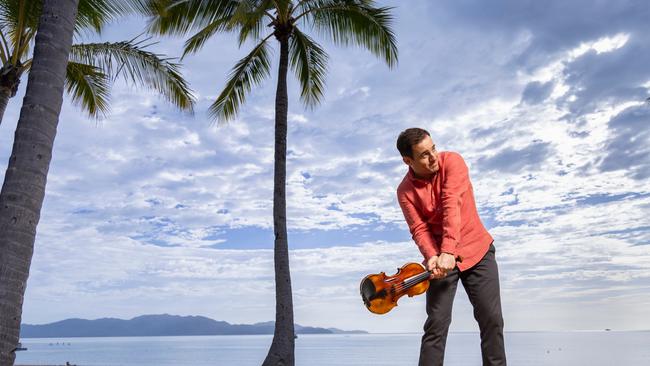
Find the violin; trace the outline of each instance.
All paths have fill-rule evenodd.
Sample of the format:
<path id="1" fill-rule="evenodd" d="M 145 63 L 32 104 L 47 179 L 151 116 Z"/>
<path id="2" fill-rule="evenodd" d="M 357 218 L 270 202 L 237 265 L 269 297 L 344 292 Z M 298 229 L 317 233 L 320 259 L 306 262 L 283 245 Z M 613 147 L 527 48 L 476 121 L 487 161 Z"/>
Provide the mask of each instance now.
<path id="1" fill-rule="evenodd" d="M 408 263 L 397 269 L 396 275 L 388 276 L 383 272 L 366 276 L 361 282 L 360 287 L 361 296 L 365 305 L 371 313 L 380 314 L 385 314 L 395 307 L 399 298 L 405 295 L 412 297 L 426 292 L 429 286 L 429 280 L 431 273 L 422 264 L 416 263 Z"/>
<path id="2" fill-rule="evenodd" d="M 416 263 L 408 263 L 397 269 L 396 275 L 388 276 L 383 272 L 366 276 L 361 282 L 360 287 L 361 296 L 365 305 L 371 313 L 380 314 L 384 314 L 388 312 L 397 305 L 397 301 L 404 295 L 411 297 L 419 295 L 427 291 L 429 284 L 429 280 L 432 272 L 426 269 L 422 264 Z M 458 257 L 456 259 L 459 263 L 462 259 Z"/>

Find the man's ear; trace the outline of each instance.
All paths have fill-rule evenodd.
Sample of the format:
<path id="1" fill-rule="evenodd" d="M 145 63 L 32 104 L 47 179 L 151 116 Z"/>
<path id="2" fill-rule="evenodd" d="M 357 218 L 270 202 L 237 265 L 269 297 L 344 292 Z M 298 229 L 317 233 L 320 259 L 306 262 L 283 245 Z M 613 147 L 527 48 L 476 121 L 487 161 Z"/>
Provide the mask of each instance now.
<path id="1" fill-rule="evenodd" d="M 411 166 L 412 162 L 412 158 L 411 158 L 407 156 L 402 156 L 402 159 L 405 164 L 409 166 Z"/>

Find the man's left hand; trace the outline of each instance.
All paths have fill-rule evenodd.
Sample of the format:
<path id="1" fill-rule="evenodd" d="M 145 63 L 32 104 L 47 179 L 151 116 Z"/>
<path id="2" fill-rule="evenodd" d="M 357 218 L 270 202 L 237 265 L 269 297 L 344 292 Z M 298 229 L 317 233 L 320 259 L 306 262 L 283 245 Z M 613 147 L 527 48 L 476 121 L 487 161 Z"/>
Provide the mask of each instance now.
<path id="1" fill-rule="evenodd" d="M 446 273 L 454 269 L 456 265 L 456 260 L 454 256 L 454 255 L 447 253 L 441 253 L 438 258 L 437 263 L 437 267 L 442 270 Z"/>

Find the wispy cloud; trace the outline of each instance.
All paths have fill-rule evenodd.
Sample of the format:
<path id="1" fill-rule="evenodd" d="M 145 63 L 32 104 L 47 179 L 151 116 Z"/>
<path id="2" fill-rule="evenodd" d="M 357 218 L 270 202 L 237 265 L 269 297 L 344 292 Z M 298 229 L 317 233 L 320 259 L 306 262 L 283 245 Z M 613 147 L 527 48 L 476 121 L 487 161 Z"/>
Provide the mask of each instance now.
<path id="1" fill-rule="evenodd" d="M 366 312 L 357 295 L 362 276 L 421 259 L 408 233 L 393 193 L 406 170 L 394 146 L 398 132 L 414 125 L 429 129 L 440 149 L 459 151 L 468 163 L 481 216 L 495 238 L 501 272 L 506 324 L 509 329 L 539 329 L 650 328 L 647 317 L 639 316 L 650 300 L 648 285 L 650 266 L 649 116 L 650 49 L 644 40 L 649 32 L 647 3 L 639 1 L 608 3 L 502 1 L 486 6 L 481 2 L 421 1 L 388 3 L 396 6 L 400 64 L 393 72 L 362 50 L 338 48 L 324 42 L 331 54 L 325 103 L 312 111 L 299 105 L 297 84 L 291 82 L 288 166 L 288 215 L 297 322 L 304 324 L 387 331 L 418 331 L 423 319 L 423 297 L 405 300 L 394 314 L 380 319 Z M 274 79 L 253 92 L 238 119 L 222 127 L 208 121 L 206 111 L 223 84 L 229 69 L 243 54 L 228 37 L 211 42 L 203 53 L 187 58 L 185 69 L 200 100 L 195 117 L 176 112 L 155 96 L 120 85 L 115 88 L 111 117 L 98 123 L 90 122 L 69 104 L 62 113 L 25 303 L 25 322 L 46 322 L 68 317 L 130 316 L 159 312 L 206 315 L 233 322 L 246 323 L 273 319 L 272 226 L 273 111 Z M 0 133 L 0 170 L 6 166 L 20 101 L 17 97 L 8 108 Z M 453 324 L 458 329 L 474 328 L 467 298 L 460 292 Z M 138 33 L 142 23 L 134 20 L 107 30 L 106 37 L 123 38 Z M 181 39 L 160 42 L 160 51 L 172 54 L 180 48 Z"/>

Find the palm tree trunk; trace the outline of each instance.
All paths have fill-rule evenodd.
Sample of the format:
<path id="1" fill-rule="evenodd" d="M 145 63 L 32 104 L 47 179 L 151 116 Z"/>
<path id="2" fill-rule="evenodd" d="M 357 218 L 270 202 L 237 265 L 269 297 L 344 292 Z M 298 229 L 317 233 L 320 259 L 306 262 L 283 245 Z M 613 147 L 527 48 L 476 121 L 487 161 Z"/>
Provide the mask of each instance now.
<path id="1" fill-rule="evenodd" d="M 10 90 L 4 88 L 0 88 L 0 125 L 1 125 L 8 102 L 10 98 L 11 94 Z"/>
<path id="2" fill-rule="evenodd" d="M 20 83 L 20 79 L 24 71 L 21 71 L 22 65 L 19 60 L 16 66 L 10 62 L 5 63 L 0 69 L 0 125 L 2 122 L 9 99 L 16 95 Z"/>
<path id="3" fill-rule="evenodd" d="M 33 62 L 15 135 L 13 147 L 0 196 L 0 366 L 12 366 L 15 358 L 14 351 L 19 340 L 23 299 L 33 251 L 37 226 L 44 197 L 47 176 L 63 98 L 64 82 L 76 15 L 78 0 L 45 0 L 36 36 Z"/>
<path id="4" fill-rule="evenodd" d="M 276 288 L 276 317 L 274 334 L 272 344 L 264 362 L 262 366 L 291 366 L 295 365 L 294 354 L 294 345 L 295 347 L 292 294 L 289 261 L 286 216 L 286 173 L 287 129 L 288 98 L 287 94 L 288 46 L 288 35 L 278 37 L 280 44 L 280 60 L 278 81 L 276 94 L 275 117 L 275 152 L 273 212 L 275 240 L 274 247 L 275 280 Z"/>

